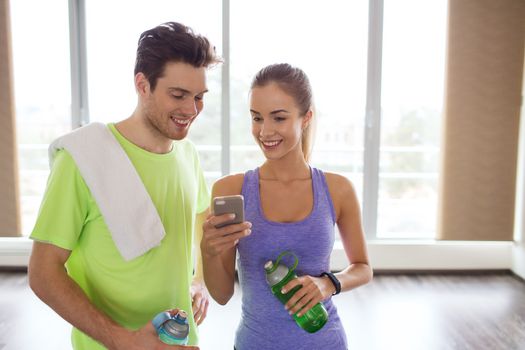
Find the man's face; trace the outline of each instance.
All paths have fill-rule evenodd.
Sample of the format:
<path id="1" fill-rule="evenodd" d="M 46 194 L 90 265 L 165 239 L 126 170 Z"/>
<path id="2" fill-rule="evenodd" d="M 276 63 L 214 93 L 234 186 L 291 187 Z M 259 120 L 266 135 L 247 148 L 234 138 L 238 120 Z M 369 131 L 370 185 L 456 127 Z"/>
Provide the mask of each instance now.
<path id="1" fill-rule="evenodd" d="M 141 94 L 141 99 L 147 122 L 162 135 L 167 138 L 174 140 L 180 140 L 186 137 L 190 126 L 203 108 L 203 96 L 207 91 L 205 69 L 204 67 L 197 68 L 185 63 L 177 62 L 166 63 L 163 75 L 157 80 L 157 84 L 154 91 L 152 92 L 149 85 L 146 80 L 144 91 Z"/>

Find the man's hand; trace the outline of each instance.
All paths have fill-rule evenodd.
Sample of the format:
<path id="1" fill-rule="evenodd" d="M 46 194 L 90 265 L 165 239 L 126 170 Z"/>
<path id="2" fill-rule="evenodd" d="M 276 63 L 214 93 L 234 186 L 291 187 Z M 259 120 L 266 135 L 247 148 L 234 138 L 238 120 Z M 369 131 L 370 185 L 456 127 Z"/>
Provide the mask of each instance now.
<path id="1" fill-rule="evenodd" d="M 208 309 L 210 296 L 204 282 L 196 279 L 194 279 L 191 286 L 190 291 L 192 299 L 192 310 L 196 324 L 199 325 L 203 322 L 207 315 L 207 311 Z"/>
<path id="2" fill-rule="evenodd" d="M 125 331 L 115 338 L 115 346 L 110 347 L 110 349 L 119 350 L 198 350 L 199 348 L 195 346 L 186 346 L 165 344 L 160 340 L 152 323 L 148 322 L 145 326 L 135 331 Z M 168 310 L 172 315 L 176 314 L 178 310 Z"/>

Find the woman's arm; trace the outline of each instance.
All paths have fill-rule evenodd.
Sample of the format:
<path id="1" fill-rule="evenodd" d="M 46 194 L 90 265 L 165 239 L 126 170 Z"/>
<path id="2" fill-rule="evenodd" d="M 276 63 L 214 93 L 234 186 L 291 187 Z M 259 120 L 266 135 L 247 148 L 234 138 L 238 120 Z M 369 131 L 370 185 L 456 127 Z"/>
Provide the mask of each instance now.
<path id="1" fill-rule="evenodd" d="M 336 216 L 336 221 L 340 234 L 344 249 L 350 263 L 348 267 L 335 275 L 341 284 L 341 292 L 348 291 L 367 283 L 372 279 L 373 273 L 369 263 L 364 234 L 361 222 L 361 214 L 358 200 L 352 183 L 344 177 L 336 174 L 327 173 L 326 177 Z M 319 277 L 306 275 L 291 281 L 283 289 L 283 294 L 297 285 L 303 285 L 287 303 L 286 307 L 291 314 L 301 316 L 320 301 L 328 299 L 336 290 L 334 285 L 327 276 Z"/>
<path id="2" fill-rule="evenodd" d="M 219 216 L 210 215 L 203 225 L 203 235 L 201 243 L 201 247 L 203 262 L 204 279 L 207 287 L 213 299 L 222 305 L 226 304 L 234 293 L 235 263 L 236 246 L 239 240 L 250 234 L 251 223 L 247 222 L 229 225 L 218 229 L 214 226 L 231 219 L 230 214 L 226 214 Z M 212 191 L 212 199 L 218 196 L 237 195 L 241 193 L 243 174 L 228 176 L 217 181 L 214 185 Z"/>
<path id="3" fill-rule="evenodd" d="M 366 245 L 366 242 L 361 219 L 361 211 L 355 190 L 351 182 L 344 176 L 333 174 L 327 174 L 331 196 L 333 200 L 337 218 L 337 224 L 344 249 L 350 265 L 340 272 L 335 275 L 341 283 L 341 291 L 347 291 L 355 288 L 370 282 L 373 276 L 373 272 L 370 266 Z M 325 275 L 324 279 L 329 279 Z"/>

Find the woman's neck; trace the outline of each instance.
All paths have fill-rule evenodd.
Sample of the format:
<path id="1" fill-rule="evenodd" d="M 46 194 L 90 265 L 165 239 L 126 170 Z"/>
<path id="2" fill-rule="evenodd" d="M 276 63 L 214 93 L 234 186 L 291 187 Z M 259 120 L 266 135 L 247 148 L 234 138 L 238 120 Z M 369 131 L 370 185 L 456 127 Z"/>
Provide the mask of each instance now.
<path id="1" fill-rule="evenodd" d="M 289 181 L 309 179 L 311 177 L 309 165 L 301 154 L 301 157 L 297 157 L 293 159 L 266 160 L 260 168 L 259 173 L 260 178 L 264 180 L 275 180 L 285 182 Z"/>

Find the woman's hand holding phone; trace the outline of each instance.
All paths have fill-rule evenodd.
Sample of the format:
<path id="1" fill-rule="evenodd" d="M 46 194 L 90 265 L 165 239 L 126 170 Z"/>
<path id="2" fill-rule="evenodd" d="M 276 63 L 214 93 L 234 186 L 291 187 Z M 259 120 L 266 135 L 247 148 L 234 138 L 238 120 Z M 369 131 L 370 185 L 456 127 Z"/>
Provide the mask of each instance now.
<path id="1" fill-rule="evenodd" d="M 236 196 L 227 196 L 214 198 L 213 203 L 213 214 L 209 216 L 203 225 L 203 237 L 201 243 L 201 249 L 203 253 L 209 256 L 216 256 L 221 254 L 225 251 L 235 247 L 241 238 L 248 236 L 251 232 L 251 223 L 244 220 L 244 206 L 242 196 L 238 195 Z"/>

